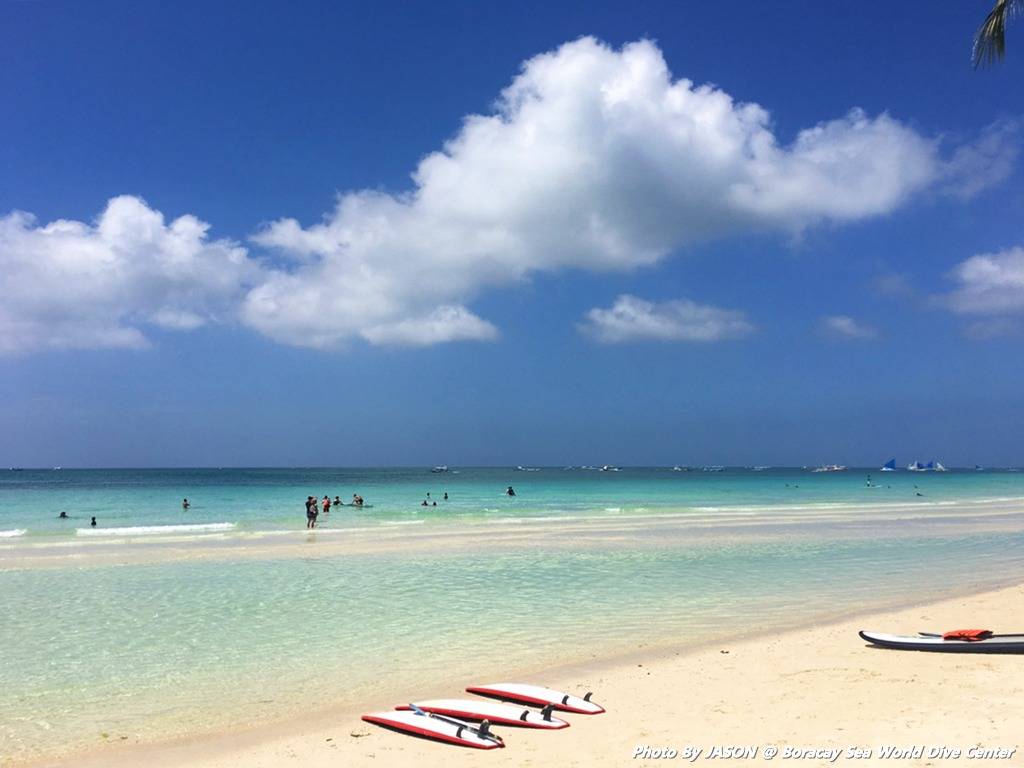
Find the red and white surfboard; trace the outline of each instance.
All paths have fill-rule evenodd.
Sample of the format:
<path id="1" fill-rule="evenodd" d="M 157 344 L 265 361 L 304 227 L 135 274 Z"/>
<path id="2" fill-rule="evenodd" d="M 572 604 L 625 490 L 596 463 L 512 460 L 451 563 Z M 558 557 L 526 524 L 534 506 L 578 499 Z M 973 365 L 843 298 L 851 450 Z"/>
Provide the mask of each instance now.
<path id="1" fill-rule="evenodd" d="M 451 718 L 425 713 L 421 714 L 414 711 L 388 711 L 368 714 L 361 717 L 364 721 L 405 733 L 456 745 L 480 749 L 491 749 L 505 747 L 504 743 L 499 736 L 491 734 L 484 736 L 473 724 Z"/>
<path id="2" fill-rule="evenodd" d="M 476 721 L 488 720 L 491 724 L 544 729 L 559 729 L 568 727 L 569 723 L 563 720 L 526 707 L 493 701 L 466 699 L 437 699 L 433 700 L 418 701 L 413 704 L 396 707 L 397 710 L 408 710 L 415 706 L 425 711 L 450 717 Z"/>
<path id="3" fill-rule="evenodd" d="M 604 708 L 590 700 L 591 692 L 582 697 L 540 686 L 517 683 L 495 683 L 484 685 L 467 687 L 466 691 L 484 696 L 540 706 L 552 705 L 555 709 L 567 712 L 592 715 L 605 712 Z"/>

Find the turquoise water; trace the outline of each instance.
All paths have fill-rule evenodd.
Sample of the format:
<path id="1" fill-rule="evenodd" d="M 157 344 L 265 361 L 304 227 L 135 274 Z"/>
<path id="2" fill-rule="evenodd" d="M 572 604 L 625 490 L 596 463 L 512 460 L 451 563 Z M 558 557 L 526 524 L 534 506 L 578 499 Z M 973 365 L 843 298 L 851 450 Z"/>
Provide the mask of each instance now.
<path id="1" fill-rule="evenodd" d="M 945 473 L 883 473 L 871 470 L 825 473 L 783 469 L 756 472 L 747 470 L 674 472 L 664 468 L 626 468 L 618 473 L 548 467 L 534 473 L 494 468 L 467 468 L 438 476 L 425 469 L 62 470 L 0 471 L 0 538 L 74 538 L 96 515 L 101 536 L 103 528 L 227 524 L 240 531 L 301 529 L 305 526 L 304 501 L 307 495 L 339 497 L 347 503 L 357 491 L 372 508 L 345 508 L 320 521 L 324 527 L 339 528 L 409 522 L 500 520 L 505 518 L 644 513 L 656 510 L 703 510 L 721 507 L 927 502 L 985 498 L 1024 498 L 1024 472 L 953 471 Z M 427 493 L 439 506 L 421 507 Z M 510 484 L 518 491 L 513 499 L 503 493 Z M 186 496 L 193 506 L 185 512 L 180 504 Z M 866 488 L 868 474 L 879 488 Z M 69 520 L 57 520 L 60 511 L 67 511 Z"/>
<path id="2" fill-rule="evenodd" d="M 425 470 L 230 470 L 5 472 L 0 480 L 0 531 L 26 531 L 0 540 L 0 649 L 0 758 L 19 759 L 128 739 L 149 740 L 276 720 L 334 705 L 386 706 L 416 695 L 453 694 L 465 683 L 517 673 L 534 674 L 553 664 L 607 657 L 648 646 L 722 637 L 732 632 L 770 629 L 958 592 L 1020 582 L 1024 576 L 1024 477 L 1017 472 L 871 475 L 881 488 L 866 488 L 864 472 L 822 475 L 793 470 L 676 473 L 652 468 L 606 473 L 558 468 L 534 472 L 474 468 L 438 477 Z M 307 494 L 349 496 L 358 490 L 373 509 L 333 511 L 319 532 L 306 533 L 303 502 Z M 428 491 L 435 499 L 448 490 L 450 501 L 425 510 L 418 505 Z M 221 529 L 159 530 L 159 526 L 232 525 Z M 98 531 L 77 532 L 95 514 Z M 518 490 L 514 500 L 501 494 L 510 483 Z M 183 495 L 194 501 L 187 513 L 179 507 Z M 64 508 L 72 520 L 55 519 Z"/>

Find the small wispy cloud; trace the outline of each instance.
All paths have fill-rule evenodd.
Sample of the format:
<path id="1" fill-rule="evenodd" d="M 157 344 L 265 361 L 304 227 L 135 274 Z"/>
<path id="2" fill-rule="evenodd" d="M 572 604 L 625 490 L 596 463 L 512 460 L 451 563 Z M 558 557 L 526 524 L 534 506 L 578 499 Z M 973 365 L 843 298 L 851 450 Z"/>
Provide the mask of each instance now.
<path id="1" fill-rule="evenodd" d="M 863 340 L 872 339 L 878 336 L 877 328 L 859 322 L 847 315 L 832 315 L 822 317 L 819 321 L 819 329 L 827 336 L 840 339 Z"/>
<path id="2" fill-rule="evenodd" d="M 755 327 L 741 311 L 724 309 L 683 299 L 660 302 L 650 302 L 628 294 L 619 296 L 611 308 L 595 308 L 588 311 L 584 322 L 579 325 L 580 331 L 603 343 L 619 343 L 642 340 L 710 342 L 743 337 L 753 332 Z"/>
<path id="3" fill-rule="evenodd" d="M 939 298 L 940 303 L 958 314 L 1001 315 L 1024 313 L 1024 247 L 1015 247 L 1001 252 L 975 255 L 960 263 L 948 275 L 958 285 L 953 291 Z"/>
<path id="4" fill-rule="evenodd" d="M 1015 336 L 1021 332 L 1021 325 L 1018 321 L 1007 318 L 995 318 L 997 319 L 982 320 L 970 324 L 963 330 L 963 334 L 966 338 L 977 341 L 985 341 L 1006 336 Z"/>
<path id="5" fill-rule="evenodd" d="M 873 287 L 875 292 L 880 295 L 890 297 L 908 297 L 916 295 L 916 289 L 907 275 L 900 273 L 890 273 L 877 277 L 873 282 Z"/>
<path id="6" fill-rule="evenodd" d="M 1007 179 L 1013 171 L 1019 152 L 1020 120 L 1002 119 L 987 126 L 976 139 L 957 148 L 944 166 L 946 181 L 943 188 L 946 193 L 961 199 L 969 199 Z"/>

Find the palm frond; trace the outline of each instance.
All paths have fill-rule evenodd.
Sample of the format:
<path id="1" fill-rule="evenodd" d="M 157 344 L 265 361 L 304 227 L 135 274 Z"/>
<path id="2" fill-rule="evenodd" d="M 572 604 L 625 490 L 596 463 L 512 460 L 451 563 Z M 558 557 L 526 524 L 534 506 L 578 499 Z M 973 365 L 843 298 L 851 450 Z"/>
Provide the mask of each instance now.
<path id="1" fill-rule="evenodd" d="M 989 65 L 1002 60 L 1005 54 L 1005 31 L 1007 22 L 1024 8 L 1024 0 L 996 0 L 995 4 L 976 33 L 972 56 L 973 65 L 976 68 L 983 64 Z"/>

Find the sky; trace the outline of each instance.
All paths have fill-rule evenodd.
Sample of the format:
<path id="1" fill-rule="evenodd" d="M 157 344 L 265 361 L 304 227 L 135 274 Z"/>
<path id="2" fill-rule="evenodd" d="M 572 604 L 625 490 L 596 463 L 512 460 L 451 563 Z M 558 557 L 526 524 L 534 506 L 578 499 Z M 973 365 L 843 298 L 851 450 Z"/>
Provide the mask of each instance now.
<path id="1" fill-rule="evenodd" d="M 1019 152 L 1024 130 L 1024 25 L 1010 25 L 1005 62 L 977 72 L 970 67 L 971 37 L 991 3 L 834 3 L 808 14 L 804 2 L 486 3 L 0 2 L 0 466 L 301 466 L 579 464 L 874 464 L 937 459 L 948 465 L 1024 465 L 1024 173 Z"/>

